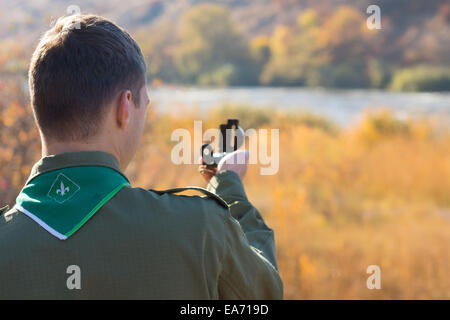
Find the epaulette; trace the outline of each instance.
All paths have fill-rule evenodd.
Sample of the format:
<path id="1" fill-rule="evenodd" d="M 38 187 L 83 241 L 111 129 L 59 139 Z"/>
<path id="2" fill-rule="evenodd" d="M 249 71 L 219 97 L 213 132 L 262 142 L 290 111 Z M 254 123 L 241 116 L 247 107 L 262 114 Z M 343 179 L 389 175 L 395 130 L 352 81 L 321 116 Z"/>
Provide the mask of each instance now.
<path id="1" fill-rule="evenodd" d="M 148 189 L 151 191 L 161 195 L 167 193 L 172 193 L 170 194 L 182 192 L 188 190 L 193 190 L 198 191 L 202 193 L 208 197 L 213 199 L 222 206 L 226 208 L 227 209 L 229 209 L 229 206 L 226 201 L 216 194 L 209 191 L 203 188 L 199 187 L 191 186 L 186 187 L 174 188 L 173 188 L 165 190 L 160 190 Z"/>

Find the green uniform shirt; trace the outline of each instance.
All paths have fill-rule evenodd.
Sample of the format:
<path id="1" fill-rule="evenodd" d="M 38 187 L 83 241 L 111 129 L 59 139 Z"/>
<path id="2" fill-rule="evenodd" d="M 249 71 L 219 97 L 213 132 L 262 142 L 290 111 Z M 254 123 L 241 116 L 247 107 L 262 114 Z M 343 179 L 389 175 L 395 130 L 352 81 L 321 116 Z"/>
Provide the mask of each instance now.
<path id="1" fill-rule="evenodd" d="M 209 197 L 175 195 L 171 192 L 161 192 L 125 186 L 108 201 L 78 230 L 65 240 L 58 239 L 25 214 L 14 208 L 0 216 L 0 299 L 281 299 L 283 295 L 283 285 L 277 270 L 273 231 L 267 227 L 259 213 L 248 200 L 239 176 L 235 172 L 227 171 L 216 175 L 207 186 Z M 110 154 L 95 151 L 58 154 L 54 156 L 45 157 L 35 164 L 28 181 L 39 175 L 63 168 L 85 166 L 99 166 L 111 168 L 120 172 L 117 162 Z M 71 265 L 79 267 L 80 289 L 68 289 L 68 280 L 72 275 Z M 228 209 L 221 203 L 222 199 L 229 205 Z"/>

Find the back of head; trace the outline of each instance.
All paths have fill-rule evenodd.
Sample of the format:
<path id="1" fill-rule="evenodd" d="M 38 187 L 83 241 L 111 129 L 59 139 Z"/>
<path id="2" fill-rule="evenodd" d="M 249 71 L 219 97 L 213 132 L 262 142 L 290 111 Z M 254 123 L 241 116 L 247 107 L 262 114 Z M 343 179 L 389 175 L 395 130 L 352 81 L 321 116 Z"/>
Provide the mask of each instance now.
<path id="1" fill-rule="evenodd" d="M 44 34 L 32 56 L 29 72 L 29 82 L 31 102 L 37 124 L 44 137 L 58 141 L 75 141 L 84 140 L 95 135 L 99 130 L 105 115 L 105 109 L 120 90 L 131 90 L 135 104 L 139 104 L 139 90 L 145 83 L 145 63 L 140 48 L 127 32 L 112 22 L 102 17 L 94 15 L 75 15 L 61 18 Z"/>

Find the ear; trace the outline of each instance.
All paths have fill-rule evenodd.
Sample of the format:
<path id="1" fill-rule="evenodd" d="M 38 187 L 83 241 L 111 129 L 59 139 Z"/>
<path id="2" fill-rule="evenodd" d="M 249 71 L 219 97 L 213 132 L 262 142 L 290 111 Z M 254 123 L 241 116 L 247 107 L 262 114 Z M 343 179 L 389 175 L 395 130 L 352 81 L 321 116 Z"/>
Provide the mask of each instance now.
<path id="1" fill-rule="evenodd" d="M 118 98 L 118 102 L 116 112 L 116 120 L 117 124 L 120 129 L 125 129 L 127 126 L 130 120 L 130 109 L 132 106 L 132 94 L 130 90 L 125 90 L 120 93 L 120 94 Z"/>

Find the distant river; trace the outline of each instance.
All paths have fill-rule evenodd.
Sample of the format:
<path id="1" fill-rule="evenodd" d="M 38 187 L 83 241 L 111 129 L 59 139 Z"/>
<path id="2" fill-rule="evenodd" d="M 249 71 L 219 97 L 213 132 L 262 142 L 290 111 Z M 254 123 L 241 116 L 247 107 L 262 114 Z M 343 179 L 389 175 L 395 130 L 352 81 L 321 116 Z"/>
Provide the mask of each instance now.
<path id="1" fill-rule="evenodd" d="M 229 88 L 174 87 L 164 86 L 150 89 L 150 98 L 157 109 L 162 111 L 188 107 L 197 107 L 202 110 L 226 104 L 243 104 L 258 107 L 271 107 L 280 109 L 304 111 L 321 115 L 341 125 L 345 126 L 358 120 L 365 110 L 375 108 L 390 108 L 398 117 L 421 114 L 441 114 L 450 115 L 450 92 L 440 93 L 401 93 L 378 90 L 337 90 L 302 88 L 241 87 Z"/>

